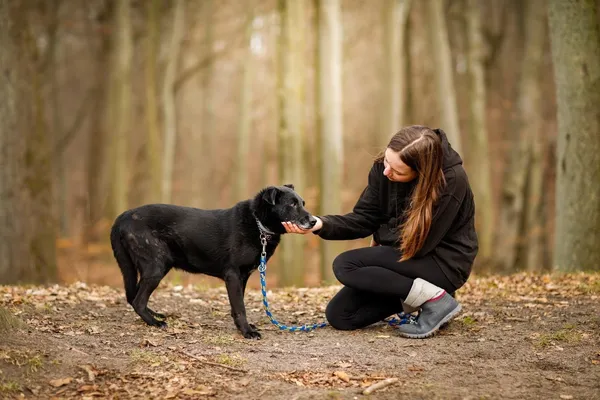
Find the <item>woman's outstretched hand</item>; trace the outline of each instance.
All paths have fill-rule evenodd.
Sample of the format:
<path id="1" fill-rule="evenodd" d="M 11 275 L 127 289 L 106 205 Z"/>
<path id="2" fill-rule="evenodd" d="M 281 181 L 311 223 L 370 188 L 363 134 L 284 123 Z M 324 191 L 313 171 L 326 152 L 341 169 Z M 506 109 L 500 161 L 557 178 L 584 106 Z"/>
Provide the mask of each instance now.
<path id="1" fill-rule="evenodd" d="M 310 232 L 316 231 L 322 228 L 323 224 L 321 219 L 317 217 L 315 217 L 316 221 L 316 223 L 313 228 L 309 229 L 303 229 L 301 228 L 297 225 L 291 222 L 281 222 L 284 227 L 287 233 L 291 233 L 306 234 Z"/>

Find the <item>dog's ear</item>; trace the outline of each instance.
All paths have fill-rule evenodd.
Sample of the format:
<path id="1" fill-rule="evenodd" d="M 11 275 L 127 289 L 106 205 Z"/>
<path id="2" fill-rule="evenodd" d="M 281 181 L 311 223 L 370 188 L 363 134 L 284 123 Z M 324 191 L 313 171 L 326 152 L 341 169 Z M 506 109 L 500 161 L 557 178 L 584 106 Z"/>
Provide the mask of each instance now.
<path id="1" fill-rule="evenodd" d="M 266 189 L 262 195 L 263 200 L 272 205 L 276 204 L 277 197 L 279 193 L 278 189 L 274 187 L 273 187 Z"/>
<path id="2" fill-rule="evenodd" d="M 294 185 L 292 184 L 284 184 L 283 186 L 287 187 L 293 190 L 294 190 Z"/>

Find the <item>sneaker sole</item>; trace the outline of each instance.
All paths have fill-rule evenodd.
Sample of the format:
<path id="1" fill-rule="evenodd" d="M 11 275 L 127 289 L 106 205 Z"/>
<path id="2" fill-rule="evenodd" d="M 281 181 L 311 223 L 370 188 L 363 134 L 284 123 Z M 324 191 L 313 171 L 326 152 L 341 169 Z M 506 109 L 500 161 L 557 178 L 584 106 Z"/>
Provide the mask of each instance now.
<path id="1" fill-rule="evenodd" d="M 463 308 L 459 302 L 458 306 L 449 313 L 433 328 L 429 331 L 425 333 L 421 334 L 414 334 L 400 333 L 400 336 L 408 338 L 417 339 L 421 339 L 428 338 L 432 336 L 439 330 L 441 326 L 447 323 L 457 315 Z"/>

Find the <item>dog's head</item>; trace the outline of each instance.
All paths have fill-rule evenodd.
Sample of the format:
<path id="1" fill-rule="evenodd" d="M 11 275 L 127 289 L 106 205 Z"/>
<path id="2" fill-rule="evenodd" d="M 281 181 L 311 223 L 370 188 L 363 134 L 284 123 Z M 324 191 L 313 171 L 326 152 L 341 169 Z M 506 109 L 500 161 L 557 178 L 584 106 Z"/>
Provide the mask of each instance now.
<path id="1" fill-rule="evenodd" d="M 264 189 L 256 196 L 254 203 L 254 213 L 263 225 L 273 232 L 278 233 L 285 233 L 285 230 L 281 223 L 287 221 L 292 222 L 304 229 L 310 229 L 315 225 L 316 219 L 304 208 L 305 202 L 294 189 L 293 184 L 286 184 L 282 186 L 271 186 Z"/>

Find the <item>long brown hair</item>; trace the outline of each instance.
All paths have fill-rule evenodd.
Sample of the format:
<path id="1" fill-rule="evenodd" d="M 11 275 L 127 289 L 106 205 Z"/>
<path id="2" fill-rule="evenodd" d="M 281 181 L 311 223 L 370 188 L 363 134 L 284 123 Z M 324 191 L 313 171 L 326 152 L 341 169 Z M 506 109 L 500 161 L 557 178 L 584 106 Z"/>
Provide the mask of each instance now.
<path id="1" fill-rule="evenodd" d="M 423 247 L 431 226 L 433 215 L 433 208 L 440 196 L 445 182 L 442 169 L 443 163 L 443 152 L 440 136 L 428 127 L 415 125 L 403 128 L 392 137 L 387 147 L 397 153 L 401 161 L 415 171 L 418 175 L 416 186 L 413 190 L 409 206 L 405 215 L 405 220 L 401 227 L 400 240 L 400 249 L 402 253 L 401 261 L 410 259 Z M 383 162 L 383 152 L 374 161 Z"/>

